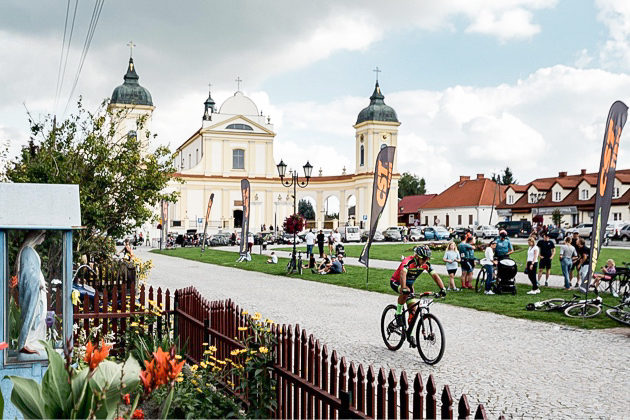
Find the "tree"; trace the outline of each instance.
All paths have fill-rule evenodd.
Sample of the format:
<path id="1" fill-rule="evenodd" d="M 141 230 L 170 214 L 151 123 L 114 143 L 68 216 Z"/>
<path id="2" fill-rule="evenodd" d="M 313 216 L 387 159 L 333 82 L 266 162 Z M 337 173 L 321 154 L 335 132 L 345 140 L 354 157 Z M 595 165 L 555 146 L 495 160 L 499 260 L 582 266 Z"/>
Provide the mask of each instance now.
<path id="1" fill-rule="evenodd" d="M 28 145 L 22 148 L 20 155 L 0 173 L 0 179 L 4 177 L 11 182 L 78 184 L 80 191 L 81 219 L 85 229 L 78 230 L 74 236 L 77 255 L 88 254 L 106 257 L 113 251 L 112 239 L 129 234 L 153 217 L 153 209 L 163 200 L 174 202 L 178 194 L 163 192 L 175 170 L 174 157 L 167 147 L 158 147 L 153 153 L 143 150 L 142 142 L 137 135 L 125 135 L 118 139 L 117 130 L 125 113 L 121 111 L 114 113 L 108 110 L 106 101 L 94 114 L 85 110 L 79 100 L 77 114 L 70 116 L 60 124 L 56 124 L 51 116 L 45 116 L 41 122 L 28 115 L 32 135 Z M 137 133 L 143 133 L 144 119 L 139 119 Z"/>
<path id="2" fill-rule="evenodd" d="M 491 180 L 499 184 L 504 185 L 514 184 L 518 182 L 518 181 L 514 179 L 513 173 L 509 167 L 506 167 L 504 171 L 503 170 L 503 175 L 499 174 L 493 174 Z"/>
<path id="3" fill-rule="evenodd" d="M 398 185 L 398 197 L 399 199 L 409 195 L 415 195 L 426 194 L 426 184 L 424 178 L 420 178 L 407 172 L 404 172 L 399 180 Z"/>
<path id="4" fill-rule="evenodd" d="M 298 214 L 299 214 L 307 220 L 315 220 L 315 212 L 311 203 L 307 200 L 301 199 L 298 203 Z"/>
<path id="5" fill-rule="evenodd" d="M 552 214 L 552 220 L 554 225 L 558 227 L 560 227 L 560 226 L 562 222 L 562 217 L 563 217 L 559 209 L 555 209 Z"/>

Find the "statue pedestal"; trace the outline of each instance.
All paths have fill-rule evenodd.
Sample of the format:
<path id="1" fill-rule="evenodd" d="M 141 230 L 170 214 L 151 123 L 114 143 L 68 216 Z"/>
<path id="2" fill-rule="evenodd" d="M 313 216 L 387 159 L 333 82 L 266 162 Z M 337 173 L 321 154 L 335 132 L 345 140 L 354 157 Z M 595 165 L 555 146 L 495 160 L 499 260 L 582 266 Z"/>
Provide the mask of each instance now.
<path id="1" fill-rule="evenodd" d="M 32 354 L 20 353 L 18 352 L 16 358 L 17 362 L 24 362 L 43 361 L 47 361 L 47 356 L 46 352 L 43 348 L 40 353 Z"/>

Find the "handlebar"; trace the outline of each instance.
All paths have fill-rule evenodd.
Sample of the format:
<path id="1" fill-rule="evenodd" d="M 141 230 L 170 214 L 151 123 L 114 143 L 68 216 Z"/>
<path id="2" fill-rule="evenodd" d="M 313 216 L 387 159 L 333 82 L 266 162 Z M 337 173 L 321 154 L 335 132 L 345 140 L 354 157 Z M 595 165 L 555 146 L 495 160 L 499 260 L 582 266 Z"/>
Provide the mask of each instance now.
<path id="1" fill-rule="evenodd" d="M 85 264 L 81 265 L 75 270 L 72 280 L 72 283 L 74 283 L 77 276 L 82 268 L 86 268 L 95 275 L 96 275 L 96 273 L 89 265 Z"/>

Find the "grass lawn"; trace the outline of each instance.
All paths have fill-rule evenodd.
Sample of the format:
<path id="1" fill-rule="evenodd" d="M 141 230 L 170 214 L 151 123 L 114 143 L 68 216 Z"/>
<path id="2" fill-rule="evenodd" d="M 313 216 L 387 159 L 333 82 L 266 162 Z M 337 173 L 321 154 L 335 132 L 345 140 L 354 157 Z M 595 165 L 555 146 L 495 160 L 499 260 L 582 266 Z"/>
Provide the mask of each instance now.
<path id="1" fill-rule="evenodd" d="M 399 244 L 373 244 L 370 250 L 370 258 L 373 259 L 395 261 L 400 261 L 402 255 L 408 256 L 413 254 L 413 248 L 418 244 L 410 243 L 401 243 Z M 618 266 L 623 262 L 630 262 L 630 250 L 622 249 L 602 248 L 598 262 L 598 266 L 602 266 L 606 264 L 607 259 L 612 258 Z M 519 271 L 523 271 L 525 265 L 527 254 L 527 245 L 516 245 L 512 258 L 521 265 Z M 364 245 L 345 245 L 346 254 L 350 257 L 359 257 Z M 562 275 L 560 262 L 558 258 L 559 248 L 557 244 L 556 249 L 557 253 L 552 262 L 551 274 L 556 275 Z M 443 265 L 444 263 L 442 259 L 444 251 L 434 251 L 430 263 Z M 480 259 L 484 258 L 484 253 L 480 251 L 476 251 L 475 256 Z M 285 251 L 292 251 L 292 247 L 284 247 L 279 249 Z M 303 246 L 297 248 L 305 253 L 307 248 Z M 325 252 L 327 252 L 327 246 L 325 246 Z M 317 252 L 317 246 L 314 251 Z"/>
<path id="2" fill-rule="evenodd" d="M 445 299 L 440 300 L 442 303 L 482 310 L 513 317 L 556 323 L 589 329 L 617 327 L 622 325 L 609 318 L 603 313 L 594 318 L 585 320 L 569 318 L 562 313 L 550 312 L 532 312 L 525 310 L 526 304 L 554 297 L 572 298 L 574 292 L 561 290 L 545 288 L 540 294 L 531 296 L 525 293 L 531 288 L 524 285 L 518 285 L 518 292 L 516 296 L 508 295 L 487 296 L 483 294 L 477 294 L 472 291 L 451 292 Z M 179 248 L 171 250 L 156 250 L 150 251 L 155 253 L 229 267 L 281 276 L 288 276 L 285 269 L 288 259 L 280 257 L 278 265 L 266 264 L 267 256 L 254 254 L 251 262 L 235 263 L 239 253 L 207 249 L 202 256 L 199 248 Z M 346 266 L 347 273 L 342 275 L 324 275 L 314 274 L 307 270 L 299 277 L 305 280 L 314 281 L 358 289 L 366 290 L 366 268 L 355 266 Z M 391 270 L 379 269 L 371 269 L 367 290 L 380 293 L 395 295 L 389 285 L 389 280 L 392 274 Z M 427 274 L 423 274 L 417 282 L 416 291 L 432 290 L 437 291 L 437 287 Z M 618 300 L 603 294 L 605 304 L 613 305 L 617 304 Z M 297 273 L 288 277 L 298 277 Z M 446 276 L 442 277 L 446 284 Z"/>

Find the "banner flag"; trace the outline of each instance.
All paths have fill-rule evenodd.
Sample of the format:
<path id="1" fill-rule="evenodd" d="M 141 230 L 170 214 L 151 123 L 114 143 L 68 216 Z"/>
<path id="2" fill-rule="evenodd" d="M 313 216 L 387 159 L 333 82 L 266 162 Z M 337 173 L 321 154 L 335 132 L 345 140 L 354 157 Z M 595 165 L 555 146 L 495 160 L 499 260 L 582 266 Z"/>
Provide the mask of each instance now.
<path id="1" fill-rule="evenodd" d="M 597 266 L 597 262 L 603 239 L 605 238 L 606 228 L 611 205 L 616 168 L 616 163 L 620 138 L 622 130 L 626 122 L 627 118 L 628 107 L 622 101 L 616 101 L 611 107 L 608 116 L 605 132 L 596 192 L 595 193 L 595 203 L 593 215 L 593 225 L 590 237 L 591 242 L 591 262 L 587 272 L 586 281 L 583 281 L 582 286 L 588 290 L 591 277 Z"/>
<path id="2" fill-rule="evenodd" d="M 248 179 L 242 179 L 241 182 L 242 202 L 243 210 L 242 225 L 242 229 L 240 245 L 240 250 L 239 252 L 241 256 L 246 256 L 248 251 L 247 240 L 247 235 L 249 231 L 249 222 L 250 200 L 250 185 Z"/>
<path id="3" fill-rule="evenodd" d="M 214 194 L 215 193 L 211 193 L 208 203 L 206 215 L 202 240 L 201 251 L 204 252 L 205 250 L 205 246 L 207 238 L 206 238 L 208 223 L 213 202 Z"/>
<path id="4" fill-rule="evenodd" d="M 395 147 L 388 146 L 381 149 L 377 157 L 374 174 L 373 190 L 370 223 L 370 229 L 368 238 L 359 258 L 359 262 L 369 268 L 369 252 L 377 226 L 383 210 L 386 204 L 390 189 L 394 162 Z"/>

